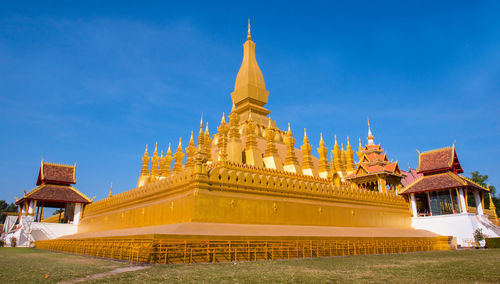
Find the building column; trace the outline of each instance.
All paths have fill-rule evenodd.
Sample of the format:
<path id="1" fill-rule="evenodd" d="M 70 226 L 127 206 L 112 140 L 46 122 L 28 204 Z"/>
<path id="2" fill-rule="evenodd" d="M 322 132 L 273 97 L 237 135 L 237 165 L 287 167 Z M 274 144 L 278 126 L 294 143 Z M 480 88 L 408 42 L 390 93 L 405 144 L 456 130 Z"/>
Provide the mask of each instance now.
<path id="1" fill-rule="evenodd" d="M 78 225 L 81 216 L 81 212 L 82 204 L 80 203 L 76 203 L 75 206 L 74 210 L 73 223 L 74 224 Z"/>
<path id="2" fill-rule="evenodd" d="M 481 198 L 479 191 L 475 190 L 474 191 L 474 197 L 476 206 L 477 214 L 478 215 L 484 215 L 484 213 Z"/>
<path id="3" fill-rule="evenodd" d="M 410 194 L 411 205 L 411 209 L 412 211 L 413 217 L 418 217 L 418 214 L 416 201 L 414 193 Z"/>
<path id="4" fill-rule="evenodd" d="M 465 191 L 461 188 L 458 189 L 459 196 L 459 200 L 461 213 L 467 213 L 467 206 L 464 192 Z"/>
<path id="5" fill-rule="evenodd" d="M 429 213 L 429 215 L 432 216 L 432 211 L 431 204 L 430 195 L 428 191 L 426 192 L 427 198 Z"/>
<path id="6" fill-rule="evenodd" d="M 29 204 L 28 207 L 27 213 L 30 214 L 34 213 L 33 212 L 33 208 L 34 202 L 33 200 L 30 200 L 28 204 Z"/>

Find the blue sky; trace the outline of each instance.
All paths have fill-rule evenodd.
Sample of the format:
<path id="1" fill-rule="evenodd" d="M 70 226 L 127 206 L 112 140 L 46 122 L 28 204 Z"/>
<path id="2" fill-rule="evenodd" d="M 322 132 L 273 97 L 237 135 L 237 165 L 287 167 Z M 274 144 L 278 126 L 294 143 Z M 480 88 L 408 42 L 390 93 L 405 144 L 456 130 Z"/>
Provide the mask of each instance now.
<path id="1" fill-rule="evenodd" d="M 186 142 L 192 130 L 197 131 L 201 112 L 213 133 L 222 113 L 231 109 L 230 96 L 241 61 L 248 17 L 252 22 L 252 33 L 256 46 L 257 58 L 270 93 L 268 108 L 280 127 L 284 129 L 289 121 L 297 139 L 301 140 L 304 126 L 315 150 L 321 131 L 331 149 L 335 133 L 342 141 L 348 134 L 355 142 L 359 136 L 366 142 L 366 117 L 370 117 L 375 138 L 387 152 L 390 159 L 398 160 L 403 169 L 417 166 L 417 149 L 423 151 L 455 144 L 462 165 L 467 173 L 477 170 L 490 176 L 490 183 L 500 188 L 498 169 L 500 132 L 499 114 L 500 100 L 500 4 L 496 1 L 406 1 L 244 2 L 232 1 L 215 3 L 189 2 L 101 1 L 0 1 L 0 130 L 3 135 L 0 141 L 0 198 L 10 202 L 35 186 L 41 157 L 47 161 L 72 164 L 77 162 L 77 188 L 89 196 L 100 199 L 108 195 L 110 181 L 114 183 L 114 193 L 134 188 L 139 174 L 145 144 L 153 145 L 157 140 L 161 149 L 165 149 L 171 141 L 175 146 L 180 136 Z"/>

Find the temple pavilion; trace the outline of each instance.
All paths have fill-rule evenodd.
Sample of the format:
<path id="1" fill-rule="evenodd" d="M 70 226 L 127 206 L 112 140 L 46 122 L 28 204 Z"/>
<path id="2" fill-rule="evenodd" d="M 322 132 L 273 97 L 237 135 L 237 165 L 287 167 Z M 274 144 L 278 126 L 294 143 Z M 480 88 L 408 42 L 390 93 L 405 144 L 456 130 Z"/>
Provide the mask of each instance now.
<path id="1" fill-rule="evenodd" d="M 485 210 L 484 205 L 485 194 L 491 197 L 488 189 L 463 176 L 459 175 L 464 172 L 458 158 L 454 144 L 453 146 L 419 153 L 419 164 L 416 172 L 419 177 L 401 191 L 400 195 L 407 197 L 409 201 L 412 214 L 412 227 L 429 230 L 440 234 L 456 236 L 459 246 L 469 246 L 474 243 L 473 234 L 477 228 L 483 229 L 483 233 L 492 237 L 500 235 L 500 228 L 496 227 L 497 219 L 495 210 Z"/>
<path id="2" fill-rule="evenodd" d="M 419 154 L 419 165 L 416 173 L 423 175 L 406 187 L 400 194 L 406 196 L 410 197 L 413 216 L 432 216 L 472 212 L 482 215 L 484 214 L 484 193 L 489 193 L 488 189 L 459 174 L 464 172 L 458 159 L 454 145 L 454 146 L 425 152 Z M 470 198 L 474 198 L 474 206 L 469 209 L 468 202 Z"/>
<path id="3" fill-rule="evenodd" d="M 35 188 L 29 192 L 24 194 L 22 198 L 18 199 L 16 203 L 19 207 L 20 218 L 24 215 L 30 215 L 34 216 L 34 221 L 39 222 L 43 221 L 45 208 L 55 208 L 59 209 L 59 214 L 52 217 L 50 221 L 60 223 L 71 223 L 78 224 L 82 215 L 84 207 L 92 202 L 89 198 L 71 185 L 76 184 L 76 165 L 67 165 L 44 162 L 42 159 Z"/>

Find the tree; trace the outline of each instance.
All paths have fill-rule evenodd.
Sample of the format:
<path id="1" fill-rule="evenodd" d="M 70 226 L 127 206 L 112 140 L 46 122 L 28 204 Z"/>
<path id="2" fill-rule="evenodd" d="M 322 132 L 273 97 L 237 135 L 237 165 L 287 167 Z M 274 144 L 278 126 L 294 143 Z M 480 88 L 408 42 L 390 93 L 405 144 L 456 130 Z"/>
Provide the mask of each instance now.
<path id="1" fill-rule="evenodd" d="M 500 217 L 500 210 L 499 206 L 500 204 L 500 200 L 496 195 L 495 197 L 496 190 L 495 186 L 490 185 L 489 186 L 487 182 L 488 180 L 488 175 L 483 175 L 478 172 L 479 171 L 475 171 L 470 173 L 471 175 L 471 179 L 482 186 L 490 189 L 490 193 L 492 198 L 492 200 L 496 208 L 497 215 L 499 215 Z M 489 198 L 485 198 L 488 196 L 486 194 L 484 200 L 485 208 L 490 208 L 490 205 Z"/>
<path id="2" fill-rule="evenodd" d="M 14 203 L 9 204 L 4 200 L 0 200 L 0 223 L 3 223 L 6 217 L 6 215 L 1 213 L 5 212 L 18 212 L 18 206 Z"/>
<path id="3" fill-rule="evenodd" d="M 64 209 L 58 209 L 54 211 L 53 215 L 59 215 L 60 213 L 64 213 Z"/>

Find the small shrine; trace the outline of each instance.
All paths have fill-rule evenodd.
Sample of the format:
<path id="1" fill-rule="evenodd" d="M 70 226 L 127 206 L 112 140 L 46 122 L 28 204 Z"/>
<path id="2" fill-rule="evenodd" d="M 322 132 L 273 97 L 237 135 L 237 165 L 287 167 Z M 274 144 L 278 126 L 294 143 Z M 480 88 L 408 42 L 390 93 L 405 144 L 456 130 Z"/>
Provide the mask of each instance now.
<path id="1" fill-rule="evenodd" d="M 380 145 L 374 143 L 374 137 L 371 130 L 369 120 L 368 122 L 368 136 L 367 138 L 368 144 L 363 147 L 360 139 L 357 155 L 359 160 L 356 171 L 346 177 L 345 179 L 355 184 L 359 188 L 363 188 L 372 191 L 397 193 L 397 190 L 402 187 L 401 180 L 403 176 L 397 162 L 388 161 L 387 155 L 383 150 Z"/>
<path id="2" fill-rule="evenodd" d="M 42 159 L 36 184 L 38 186 L 26 194 L 25 190 L 23 197 L 17 200 L 16 203 L 19 207 L 20 218 L 25 215 L 29 215 L 33 216 L 35 222 L 39 222 L 46 221 L 58 223 L 69 223 L 78 224 L 81 218 L 84 207 L 92 202 L 89 198 L 72 186 L 76 181 L 76 165 L 66 165 L 44 162 Z M 60 213 L 51 217 L 44 221 L 44 208 L 58 208 Z"/>

